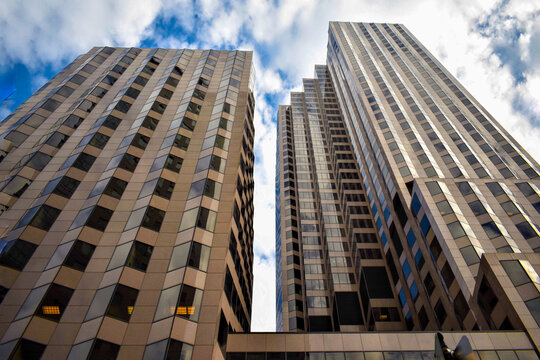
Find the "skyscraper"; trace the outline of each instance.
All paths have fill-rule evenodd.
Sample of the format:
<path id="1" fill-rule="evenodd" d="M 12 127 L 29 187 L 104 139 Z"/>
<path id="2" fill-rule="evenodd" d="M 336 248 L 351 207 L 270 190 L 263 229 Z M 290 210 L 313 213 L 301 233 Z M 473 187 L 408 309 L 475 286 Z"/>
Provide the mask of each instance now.
<path id="1" fill-rule="evenodd" d="M 404 26 L 395 24 L 352 23 L 332 22 L 329 28 L 327 66 L 315 66 L 315 79 L 303 79 L 304 92 L 291 92 L 291 104 L 279 107 L 276 182 L 276 208 L 277 318 L 278 330 L 290 332 L 438 331 L 523 330 L 537 349 L 540 343 L 540 194 L 539 165 L 427 50 L 414 37 Z"/>
<path id="2" fill-rule="evenodd" d="M 96 47 L 77 58 L 1 123 L 0 204 L 0 359 L 62 359 L 169 358 L 196 359 L 223 358 L 228 331 L 249 331 L 251 308 L 253 245 L 253 89 L 252 53 L 243 51 L 183 50 Z"/>

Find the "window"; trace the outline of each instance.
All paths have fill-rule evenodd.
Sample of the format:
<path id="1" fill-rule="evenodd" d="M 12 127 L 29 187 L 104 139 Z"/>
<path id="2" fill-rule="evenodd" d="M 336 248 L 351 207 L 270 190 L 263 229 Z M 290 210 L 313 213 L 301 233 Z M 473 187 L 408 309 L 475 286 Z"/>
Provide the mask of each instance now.
<path id="1" fill-rule="evenodd" d="M 91 95 L 98 97 L 96 98 L 102 98 L 106 93 L 108 91 L 103 88 L 98 86 L 97 86 L 91 93 Z"/>
<path id="2" fill-rule="evenodd" d="M 170 360 L 175 359 L 190 360 L 192 356 L 193 347 L 192 346 L 173 339 L 168 340 L 163 340 L 159 342 L 153 344 L 147 345 L 144 353 L 143 360 L 164 359 Z"/>
<path id="3" fill-rule="evenodd" d="M 5 193 L 13 196 L 17 198 L 21 196 L 31 183 L 31 180 L 20 176 L 15 176 L 6 184 L 2 190 Z"/>
<path id="4" fill-rule="evenodd" d="M 60 319 L 74 291 L 73 289 L 53 283 L 49 288 L 37 310 L 37 315 L 44 318 L 54 321 L 58 322 Z"/>
<path id="5" fill-rule="evenodd" d="M 514 286 L 519 286 L 527 283 L 531 281 L 529 277 L 518 260 L 505 260 L 500 262 L 501 264 L 508 275 Z"/>
<path id="6" fill-rule="evenodd" d="M 170 199 L 174 188 L 175 187 L 175 183 L 168 180 L 162 179 L 164 178 L 159 178 L 156 185 L 154 192 L 154 194 L 167 199 Z"/>
<path id="7" fill-rule="evenodd" d="M 94 245 L 78 240 L 76 240 L 71 249 L 68 255 L 64 261 L 64 265 L 80 271 L 84 271 L 95 249 Z"/>
<path id="8" fill-rule="evenodd" d="M 470 207 L 475 216 L 479 216 L 486 213 L 486 210 L 482 203 L 478 200 L 469 203 L 469 207 Z"/>
<path id="9" fill-rule="evenodd" d="M 147 146 L 150 139 L 150 138 L 139 133 L 137 133 L 134 137 L 132 143 L 131 141 L 131 145 L 139 148 L 144 150 Z"/>
<path id="10" fill-rule="evenodd" d="M 196 121 L 188 117 L 184 117 L 180 126 L 190 131 L 193 131 L 196 124 Z"/>
<path id="11" fill-rule="evenodd" d="M 22 270 L 29 260 L 38 246 L 34 244 L 20 239 L 17 239 L 6 243 L 0 254 L 0 264 L 17 270 Z"/>
<path id="12" fill-rule="evenodd" d="M 69 199 L 73 194 L 81 182 L 79 181 L 71 178 L 67 176 L 63 176 L 60 180 L 54 189 L 53 193 L 64 197 Z"/>
<path id="13" fill-rule="evenodd" d="M 87 360 L 112 360 L 116 359 L 119 351 L 120 346 L 100 339 L 97 339 L 94 344 L 91 352 Z"/>
<path id="14" fill-rule="evenodd" d="M 113 130 L 117 130 L 116 129 L 122 120 L 112 115 L 110 115 L 104 120 L 103 125 L 104 126 Z"/>
<path id="15" fill-rule="evenodd" d="M 508 216 L 512 216 L 520 213 L 518 209 L 512 201 L 508 201 L 503 203 L 502 202 L 501 206 L 504 210 Z"/>
<path id="16" fill-rule="evenodd" d="M 216 138 L 215 142 L 215 146 L 223 150 L 227 151 L 229 147 L 229 144 L 230 140 L 220 135 L 217 135 Z"/>
<path id="17" fill-rule="evenodd" d="M 193 98 L 194 97 L 200 100 L 204 100 L 205 96 L 206 93 L 204 91 L 197 89 L 195 89 L 193 94 Z"/>
<path id="18" fill-rule="evenodd" d="M 32 219 L 29 225 L 36 227 L 43 230 L 48 231 L 51 227 L 62 210 L 51 207 L 47 205 L 41 206 Z"/>
<path id="19" fill-rule="evenodd" d="M 113 213 L 113 211 L 98 205 L 93 210 L 86 223 L 86 226 L 96 229 L 100 231 L 104 231 Z"/>
<path id="20" fill-rule="evenodd" d="M 516 185 L 523 194 L 523 195 L 527 197 L 537 193 L 535 191 L 532 187 L 531 187 L 529 183 L 523 182 L 525 183 L 517 183 Z"/>
<path id="21" fill-rule="evenodd" d="M 155 207 L 148 206 L 147 210 L 144 216 L 142 221 L 141 226 L 148 228 L 154 231 L 159 232 L 165 213 L 165 211 L 154 208 Z"/>
<path id="22" fill-rule="evenodd" d="M 142 124 L 142 126 L 151 130 L 153 130 L 156 128 L 159 121 L 156 119 L 152 117 L 148 116 L 146 116 Z"/>
<path id="23" fill-rule="evenodd" d="M 456 184 L 462 195 L 465 196 L 474 193 L 474 192 L 468 182 L 458 182 Z"/>
<path id="24" fill-rule="evenodd" d="M 21 359 L 40 359 L 47 345 L 42 344 L 22 338 L 17 345 L 13 351 L 11 359 L 16 360 Z"/>
<path id="25" fill-rule="evenodd" d="M 210 253 L 210 248 L 197 242 L 193 242 L 191 247 L 191 251 L 188 262 L 189 266 L 199 269 L 202 271 L 206 272 L 208 268 L 208 265 Z"/>
<path id="26" fill-rule="evenodd" d="M 505 193 L 499 183 L 493 182 L 491 183 L 486 183 L 487 186 L 494 196 L 497 196 Z"/>
<path id="27" fill-rule="evenodd" d="M 118 167 L 126 170 L 133 173 L 136 168 L 139 161 L 139 158 L 132 155 L 128 153 L 126 153 L 123 157 L 118 166 Z"/>
<path id="28" fill-rule="evenodd" d="M 173 92 L 165 88 L 164 88 L 160 91 L 159 96 L 160 96 L 166 99 L 171 99 Z"/>
<path id="29" fill-rule="evenodd" d="M 538 324 L 540 324 L 540 296 L 536 298 L 528 301 L 525 301 L 525 304 L 529 310 L 533 317 L 537 323 Z"/>
<path id="30" fill-rule="evenodd" d="M 173 171 L 177 173 L 180 171 L 183 161 L 183 159 L 174 155 L 170 154 L 169 154 L 166 161 L 165 168 L 166 168 Z"/>
<path id="31" fill-rule="evenodd" d="M 76 74 L 69 80 L 72 82 L 78 85 L 82 84 L 86 79 L 87 78 L 83 76 L 78 74 Z"/>
<path id="32" fill-rule="evenodd" d="M 119 100 L 115 108 L 117 110 L 123 113 L 127 113 L 129 110 L 131 106 L 131 104 L 125 101 L 121 100 Z"/>
<path id="33" fill-rule="evenodd" d="M 166 289 L 162 291 L 156 308 L 156 312 L 154 318 L 154 322 L 174 315 L 175 313 L 181 286 L 178 285 L 173 287 Z"/>
<path id="34" fill-rule="evenodd" d="M 193 102 L 190 102 L 188 106 L 187 110 L 197 115 L 200 114 L 201 109 L 201 105 L 197 104 Z"/>
<path id="35" fill-rule="evenodd" d="M 153 251 L 153 247 L 149 245 L 136 241 L 134 241 L 129 254 L 126 261 L 125 265 L 132 268 L 145 272 L 147 268 Z"/>
<path id="36" fill-rule="evenodd" d="M 216 212 L 210 210 L 203 207 L 201 207 L 200 210 L 197 222 L 197 227 L 201 228 L 210 232 L 213 232 L 214 230 L 216 219 Z"/>
<path id="37" fill-rule="evenodd" d="M 308 308 L 327 308 L 329 307 L 328 302 L 328 298 L 324 296 L 308 296 L 307 299 L 307 304 Z"/>
<path id="38" fill-rule="evenodd" d="M 209 169 L 217 171 L 221 173 L 224 173 L 225 169 L 225 164 L 226 160 L 214 155 L 211 156 L 210 165 Z"/>
<path id="39" fill-rule="evenodd" d="M 60 105 L 61 103 L 51 98 L 47 100 L 46 100 L 41 107 L 43 109 L 52 112 L 56 110 Z"/>
<path id="40" fill-rule="evenodd" d="M 98 132 L 97 131 L 90 141 L 90 145 L 91 145 L 99 149 L 103 149 L 110 137 L 105 135 Z"/>
<path id="41" fill-rule="evenodd" d="M 494 221 L 489 221 L 489 222 L 482 224 L 481 224 L 484 230 L 490 239 L 492 239 L 499 236 L 502 236 L 502 234 L 497 226 Z"/>
<path id="42" fill-rule="evenodd" d="M 441 325 L 443 324 L 447 316 L 447 314 L 443 306 L 440 299 L 435 306 L 435 313 Z"/>
<path id="43" fill-rule="evenodd" d="M 472 265 L 480 262 L 480 259 L 476 251 L 472 245 L 471 246 L 467 246 L 459 249 L 467 265 Z"/>
<path id="44" fill-rule="evenodd" d="M 458 221 L 448 224 L 448 228 L 450 232 L 454 239 L 457 239 L 461 237 L 466 236 L 466 234 L 462 226 L 459 221 Z"/>
<path id="45" fill-rule="evenodd" d="M 87 154 L 83 152 L 77 158 L 73 164 L 73 168 L 74 167 L 86 172 L 90 169 L 96 159 L 94 156 Z"/>
<path id="46" fill-rule="evenodd" d="M 95 106 L 97 104 L 89 100 L 86 99 L 82 101 L 78 107 L 81 111 L 87 112 L 91 112 Z"/>
<path id="47" fill-rule="evenodd" d="M 443 201 L 439 202 L 438 201 L 437 206 L 439 211 L 441 215 L 445 215 L 453 213 L 452 207 L 451 207 L 450 203 L 446 200 Z"/>
<path id="48" fill-rule="evenodd" d="M 45 117 L 42 116 L 37 114 L 31 114 L 24 122 L 25 124 L 31 127 L 36 128 L 42 124 L 45 120 Z M 69 116 L 73 116 L 75 115 L 71 115 Z"/>
<path id="49" fill-rule="evenodd" d="M 539 236 L 538 235 L 534 229 L 532 227 L 527 221 L 525 221 L 518 224 L 516 224 L 516 227 L 520 232 L 525 239 L 529 239 L 535 237 Z"/>
<path id="50" fill-rule="evenodd" d="M 48 163 L 51 159 L 52 157 L 43 153 L 39 152 L 36 152 L 25 164 L 25 165 L 37 170 L 42 170 Z"/>
<path id="51" fill-rule="evenodd" d="M 160 102 L 156 101 L 155 101 L 150 109 L 160 114 L 163 114 L 166 107 L 166 105 Z"/>
<path id="52" fill-rule="evenodd" d="M 169 266 L 168 271 L 176 270 L 177 268 L 186 267 L 189 254 L 191 243 L 185 243 L 174 247 Z"/>
<path id="53" fill-rule="evenodd" d="M 203 291 L 187 285 L 183 285 L 181 294 L 176 309 L 175 315 L 186 318 L 192 321 L 198 321 L 200 311 L 200 307 L 202 299 Z"/>
<path id="54" fill-rule="evenodd" d="M 131 315 L 138 295 L 138 290 L 119 284 L 116 289 L 113 296 L 108 309 L 106 315 L 116 318 L 123 321 L 129 321 Z"/>
<path id="55" fill-rule="evenodd" d="M 130 97 L 134 99 L 136 99 L 140 93 L 140 91 L 132 87 L 129 87 L 125 93 L 125 95 Z"/>
<path id="56" fill-rule="evenodd" d="M 71 128 L 75 129 L 81 124 L 84 119 L 80 117 L 73 114 L 71 114 L 64 120 L 63 125 L 67 126 Z"/>
<path id="57" fill-rule="evenodd" d="M 175 138 L 174 139 L 174 146 L 175 146 L 183 150 L 187 150 L 190 140 L 191 139 L 180 134 L 177 134 Z"/>
<path id="58" fill-rule="evenodd" d="M 84 321 L 87 321 L 104 315 L 105 314 L 111 298 L 115 289 L 115 285 L 113 285 L 97 290 L 95 294 L 94 298 L 89 308 Z"/>
<path id="59" fill-rule="evenodd" d="M 115 198 L 120 199 L 128 183 L 127 182 L 114 177 L 113 178 L 112 176 L 103 192 L 105 194 Z"/>
<path id="60" fill-rule="evenodd" d="M 61 148 L 64 143 L 65 143 L 69 136 L 60 132 L 54 132 L 47 140 L 45 143 L 49 145 L 57 148 Z"/>
<path id="61" fill-rule="evenodd" d="M 74 89 L 66 85 L 65 85 L 58 89 L 56 93 L 57 94 L 67 98 L 68 97 L 73 93 Z"/>

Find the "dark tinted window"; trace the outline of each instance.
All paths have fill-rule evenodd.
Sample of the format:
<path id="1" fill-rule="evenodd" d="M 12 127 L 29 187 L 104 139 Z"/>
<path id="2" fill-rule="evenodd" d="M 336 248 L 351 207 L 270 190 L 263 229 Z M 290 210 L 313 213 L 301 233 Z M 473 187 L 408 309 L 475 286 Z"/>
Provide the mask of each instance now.
<path id="1" fill-rule="evenodd" d="M 79 155 L 75 161 L 72 166 L 86 172 L 90 169 L 96 159 L 94 156 L 87 154 L 83 152 Z"/>
<path id="2" fill-rule="evenodd" d="M 106 93 L 108 91 L 98 86 L 91 92 L 91 94 L 99 98 L 102 98 Z"/>
<path id="3" fill-rule="evenodd" d="M 51 227 L 62 210 L 57 209 L 47 205 L 42 205 L 39 209 L 33 218 L 29 225 L 48 231 Z"/>
<path id="4" fill-rule="evenodd" d="M 497 196 L 505 193 L 499 183 L 493 182 L 491 183 L 486 183 L 487 186 L 494 196 Z"/>
<path id="5" fill-rule="evenodd" d="M 183 159 L 174 155 L 170 154 L 169 153 L 165 166 L 166 168 L 173 171 L 178 173 L 180 171 L 183 161 Z"/>
<path id="6" fill-rule="evenodd" d="M 53 99 L 49 99 L 45 101 L 41 107 L 41 108 L 52 112 L 58 108 L 61 103 Z"/>
<path id="7" fill-rule="evenodd" d="M 120 284 L 117 287 L 113 296 L 106 315 L 125 321 L 129 321 L 138 294 L 138 290 Z"/>
<path id="8" fill-rule="evenodd" d="M 49 288 L 40 305 L 37 310 L 37 315 L 41 317 L 46 318 L 50 320 L 58 322 L 63 314 L 74 291 L 73 289 L 53 283 Z"/>
<path id="9" fill-rule="evenodd" d="M 74 89 L 65 85 L 58 89 L 56 93 L 56 94 L 60 95 L 64 97 L 68 97 L 69 96 L 73 93 Z"/>
<path id="10" fill-rule="evenodd" d="M 159 121 L 156 119 L 152 117 L 148 116 L 147 115 L 142 124 L 142 126 L 151 130 L 154 130 L 156 127 Z"/>
<path id="11" fill-rule="evenodd" d="M 18 147 L 21 144 L 27 139 L 28 135 L 27 135 L 15 130 L 12 130 L 9 134 L 5 136 L 5 139 L 10 140 L 14 146 Z"/>
<path id="12" fill-rule="evenodd" d="M 190 140 L 191 139 L 180 134 L 177 134 L 174 140 L 174 145 L 179 148 L 183 150 L 187 150 Z"/>
<path id="13" fill-rule="evenodd" d="M 22 194 L 31 183 L 31 180 L 20 176 L 14 176 L 6 185 L 1 191 L 5 193 L 11 195 L 15 197 L 20 197 Z"/>
<path id="14" fill-rule="evenodd" d="M 154 231 L 159 232 L 165 213 L 165 211 L 157 209 L 153 207 L 149 206 L 145 214 L 141 225 Z"/>
<path id="15" fill-rule="evenodd" d="M 127 182 L 114 177 L 112 177 L 107 185 L 107 186 L 104 191 L 104 194 L 106 194 L 115 198 L 120 199 L 127 185 Z"/>
<path id="16" fill-rule="evenodd" d="M 78 116 L 71 114 L 64 120 L 63 125 L 76 129 L 82 122 L 84 119 Z"/>
<path id="17" fill-rule="evenodd" d="M 95 342 L 91 352 L 87 360 L 115 360 L 118 354 L 120 346 L 100 339 L 97 339 Z"/>
<path id="18" fill-rule="evenodd" d="M 134 241 L 129 254 L 126 262 L 126 266 L 145 272 L 146 270 L 152 254 L 153 248 L 152 246 L 136 241 Z"/>
<path id="19" fill-rule="evenodd" d="M 87 220 L 86 225 L 95 229 L 102 231 L 104 231 L 113 213 L 113 211 L 100 206 L 96 206 Z"/>
<path id="20" fill-rule="evenodd" d="M 140 91 L 132 87 L 129 87 L 125 94 L 126 95 L 134 99 L 136 99 L 138 96 L 140 92 Z"/>
<path id="21" fill-rule="evenodd" d="M 176 315 L 182 317 L 186 318 L 193 321 L 198 321 L 203 291 L 187 285 L 183 285 L 178 305 L 176 309 Z"/>
<path id="22" fill-rule="evenodd" d="M 64 265 L 75 269 L 80 271 L 84 271 L 95 249 L 94 245 L 78 240 L 76 240 L 73 246 L 65 260 Z"/>
<path id="23" fill-rule="evenodd" d="M 160 114 L 164 114 L 163 113 L 166 107 L 166 105 L 157 101 L 155 101 L 152 106 L 151 109 L 156 112 Z"/>
<path id="24" fill-rule="evenodd" d="M 69 137 L 68 135 L 59 132 L 55 132 L 47 139 L 46 144 L 50 145 L 54 147 L 59 148 L 64 144 Z"/>
<path id="25" fill-rule="evenodd" d="M 94 146 L 100 149 L 103 149 L 110 137 L 105 135 L 98 132 L 97 131 L 90 141 L 90 145 Z"/>
<path id="26" fill-rule="evenodd" d="M 131 104 L 122 100 L 120 100 L 117 104 L 115 108 L 117 110 L 123 113 L 127 113 L 131 106 Z"/>
<path id="27" fill-rule="evenodd" d="M 78 74 L 76 74 L 69 80 L 72 82 L 79 85 L 83 83 L 85 79 L 87 78 L 83 76 Z"/>
<path id="28" fill-rule="evenodd" d="M 193 242 L 191 248 L 190 257 L 189 255 L 188 264 L 189 266 L 194 267 L 206 272 L 208 268 L 208 264 L 210 253 L 210 248 L 197 242 Z"/>
<path id="29" fill-rule="evenodd" d="M 0 265 L 2 265 L 13 268 L 13 269 L 22 270 L 29 260 L 37 247 L 37 245 L 23 240 L 18 239 L 9 242 L 8 241 L 0 254 Z"/>
<path id="30" fill-rule="evenodd" d="M 114 130 L 116 129 L 121 121 L 122 120 L 109 114 L 103 123 L 103 126 L 107 127 Z"/>
<path id="31" fill-rule="evenodd" d="M 27 118 L 24 122 L 27 125 L 31 127 L 36 128 L 40 125 L 45 121 L 45 117 L 42 116 L 37 114 L 33 114 Z"/>
<path id="32" fill-rule="evenodd" d="M 12 354 L 14 355 L 9 359 L 17 360 L 36 359 L 40 359 L 46 347 L 46 345 L 31 341 L 23 338 L 17 345 Z"/>
<path id="33" fill-rule="evenodd" d="M 176 184 L 168 180 L 162 179 L 164 178 L 159 178 L 159 179 L 155 188 L 154 194 L 165 198 L 169 200 L 171 196 L 175 185 Z"/>
<path id="34" fill-rule="evenodd" d="M 140 148 L 144 150 L 147 146 L 150 139 L 150 138 L 139 133 L 137 133 L 134 137 L 132 142 L 131 145 Z"/>
<path id="35" fill-rule="evenodd" d="M 48 163 L 51 159 L 51 156 L 45 154 L 40 152 L 37 152 L 29 159 L 25 165 L 37 170 L 42 170 Z"/>
<path id="36" fill-rule="evenodd" d="M 184 117 L 180 126 L 188 130 L 193 131 L 196 124 L 196 121 L 188 117 Z"/>
<path id="37" fill-rule="evenodd" d="M 68 198 L 70 198 L 73 194 L 81 182 L 80 181 L 74 179 L 66 176 L 63 177 L 62 177 L 58 184 L 55 188 L 53 192 L 55 194 Z"/>
<path id="38" fill-rule="evenodd" d="M 128 153 L 126 153 L 119 164 L 119 168 L 121 168 L 126 170 L 132 172 L 134 171 L 139 161 L 139 158 L 132 155 Z"/>

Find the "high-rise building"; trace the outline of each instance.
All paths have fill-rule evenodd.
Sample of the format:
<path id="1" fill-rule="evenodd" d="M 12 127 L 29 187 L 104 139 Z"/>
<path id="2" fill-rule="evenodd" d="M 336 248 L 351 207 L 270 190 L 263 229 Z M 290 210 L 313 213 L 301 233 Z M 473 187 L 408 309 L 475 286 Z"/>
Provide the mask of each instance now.
<path id="1" fill-rule="evenodd" d="M 0 124 L 0 208 L 0 358 L 23 359 L 200 359 L 223 358 L 228 333 L 250 331 L 253 249 L 253 89 L 252 53 L 243 51 L 179 50 L 96 47 L 72 62 Z"/>
<path id="2" fill-rule="evenodd" d="M 331 22 L 329 29 L 327 66 L 316 66 L 314 79 L 303 79 L 304 92 L 291 92 L 291 104 L 279 107 L 276 182 L 276 208 L 277 318 L 278 330 L 288 332 L 374 332 L 381 335 L 379 350 L 426 350 L 406 331 L 423 332 L 448 331 L 467 332 L 475 349 L 504 350 L 500 359 L 536 358 L 534 352 L 514 353 L 507 341 L 491 339 L 491 348 L 482 343 L 481 336 L 502 336 L 509 331 L 526 335 L 521 349 L 540 348 L 540 166 L 427 50 L 403 25 L 393 24 Z M 324 345 L 315 351 L 344 351 L 347 347 L 345 334 L 325 334 Z M 384 346 L 382 338 L 389 330 L 404 344 Z M 340 346 L 326 347 L 332 337 Z M 402 359 L 401 354 L 390 355 L 384 359 Z M 236 345 L 231 351 L 241 351 L 243 347 Z M 356 350 L 367 350 L 357 344 Z"/>

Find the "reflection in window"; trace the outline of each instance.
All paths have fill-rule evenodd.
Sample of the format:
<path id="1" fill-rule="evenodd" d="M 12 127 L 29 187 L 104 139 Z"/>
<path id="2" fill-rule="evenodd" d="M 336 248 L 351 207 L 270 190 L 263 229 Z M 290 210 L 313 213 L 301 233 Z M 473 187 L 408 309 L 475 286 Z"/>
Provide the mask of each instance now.
<path id="1" fill-rule="evenodd" d="M 177 173 L 180 171 L 183 161 L 183 159 L 174 155 L 170 154 L 169 154 L 166 161 L 165 168 L 166 168 L 173 171 Z"/>
<path id="2" fill-rule="evenodd" d="M 111 178 L 103 192 L 105 194 L 115 198 L 120 199 L 127 185 L 127 182 L 114 177 L 111 177 Z"/>
<path id="3" fill-rule="evenodd" d="M 69 199 L 73 194 L 81 182 L 67 176 L 65 176 L 61 178 L 61 179 L 58 183 L 58 184 L 54 189 L 53 193 L 64 197 Z"/>
<path id="4" fill-rule="evenodd" d="M 32 219 L 29 225 L 36 227 L 43 230 L 48 231 L 51 227 L 62 210 L 57 209 L 47 205 L 42 205 L 39 209 L 36 214 Z"/>
<path id="5" fill-rule="evenodd" d="M 20 176 L 15 176 L 6 184 L 2 190 L 5 193 L 11 195 L 15 197 L 20 197 L 31 183 L 31 180 Z"/>
<path id="6" fill-rule="evenodd" d="M 95 207 L 87 221 L 86 224 L 88 226 L 101 231 L 105 231 L 105 229 L 113 213 L 113 211 L 109 209 L 99 206 Z"/>
<path id="7" fill-rule="evenodd" d="M 126 261 L 126 266 L 145 272 L 147 268 L 153 251 L 153 247 L 149 245 L 142 243 L 138 241 L 134 241 L 129 254 Z"/>
<path id="8" fill-rule="evenodd" d="M 140 159 L 128 153 L 126 153 L 120 162 L 118 166 L 118 167 L 126 170 L 130 172 L 134 172 Z"/>
<path id="9" fill-rule="evenodd" d="M 97 158 L 93 156 L 82 152 L 77 158 L 73 164 L 73 168 L 74 167 L 83 171 L 87 172 L 91 167 L 96 159 Z"/>

